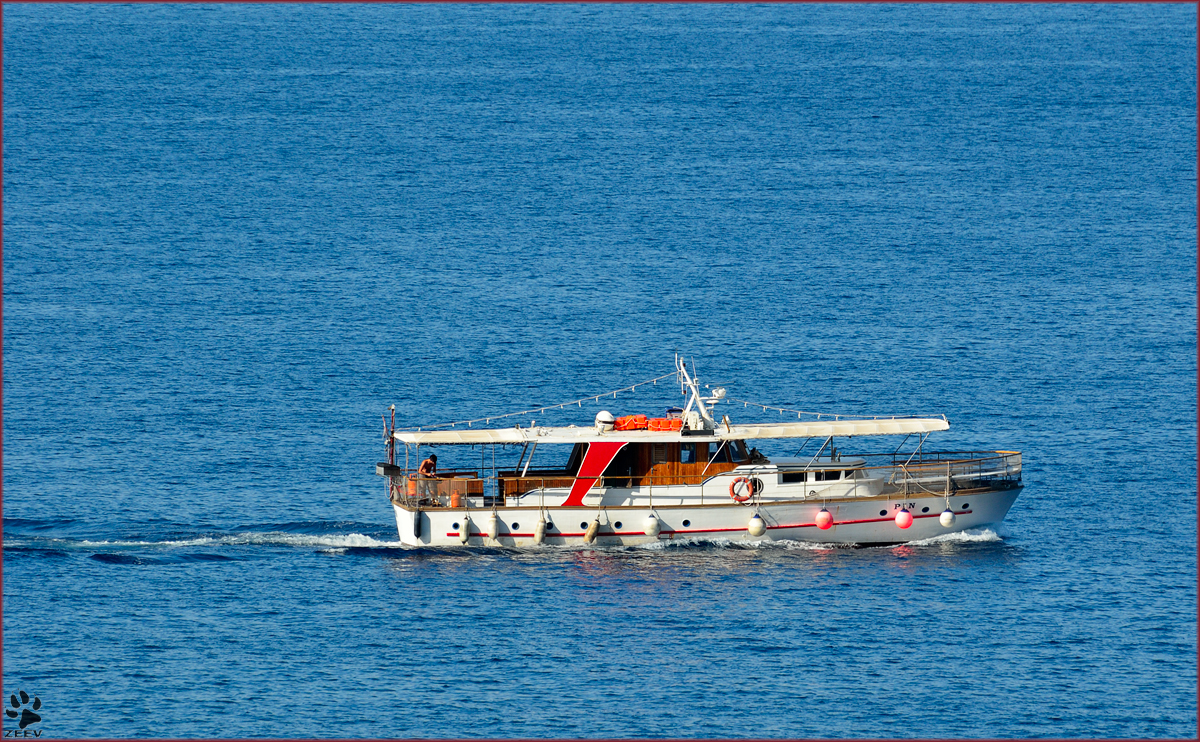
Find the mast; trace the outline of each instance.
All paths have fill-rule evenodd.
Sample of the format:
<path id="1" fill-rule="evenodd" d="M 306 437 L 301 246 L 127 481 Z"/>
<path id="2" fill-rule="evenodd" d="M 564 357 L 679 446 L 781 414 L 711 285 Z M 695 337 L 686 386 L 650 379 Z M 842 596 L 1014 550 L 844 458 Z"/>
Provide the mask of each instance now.
<path id="1" fill-rule="evenodd" d="M 685 360 L 676 354 L 675 361 L 682 385 L 690 392 L 687 404 L 684 410 L 684 418 L 694 407 L 704 423 L 704 429 L 715 429 L 716 422 L 713 416 L 712 406 L 725 397 L 726 391 L 722 386 L 712 390 L 712 395 L 707 397 L 703 396 L 700 390 L 698 377 L 695 375 L 694 366 L 690 375 Z"/>

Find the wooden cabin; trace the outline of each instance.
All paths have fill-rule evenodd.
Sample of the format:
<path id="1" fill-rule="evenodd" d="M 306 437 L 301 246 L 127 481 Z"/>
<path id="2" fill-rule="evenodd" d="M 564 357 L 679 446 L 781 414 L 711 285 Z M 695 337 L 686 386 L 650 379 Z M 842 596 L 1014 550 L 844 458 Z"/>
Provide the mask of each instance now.
<path id="1" fill-rule="evenodd" d="M 725 444 L 702 442 L 631 442 L 619 452 L 603 473 L 602 486 L 619 488 L 700 484 L 703 480 L 720 473 L 729 471 L 750 459 L 744 440 L 735 440 Z M 505 496 L 517 495 L 538 488 L 570 488 L 579 472 L 587 444 L 576 443 L 565 467 L 560 469 L 530 469 L 522 473 L 514 470 L 498 472 Z"/>

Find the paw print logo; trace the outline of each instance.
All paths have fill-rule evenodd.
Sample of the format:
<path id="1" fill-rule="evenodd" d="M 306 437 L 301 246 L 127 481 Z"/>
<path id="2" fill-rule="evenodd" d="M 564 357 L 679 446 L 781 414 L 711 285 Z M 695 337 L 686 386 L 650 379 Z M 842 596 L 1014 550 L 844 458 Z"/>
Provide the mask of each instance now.
<path id="1" fill-rule="evenodd" d="M 37 696 L 33 697 L 31 708 L 21 708 L 30 702 L 30 696 L 24 691 L 19 691 L 19 700 L 16 694 L 10 695 L 11 708 L 5 708 L 5 714 L 12 719 L 20 717 L 19 728 L 24 729 L 30 725 L 41 721 L 41 717 L 35 712 L 41 708 L 41 701 Z"/>

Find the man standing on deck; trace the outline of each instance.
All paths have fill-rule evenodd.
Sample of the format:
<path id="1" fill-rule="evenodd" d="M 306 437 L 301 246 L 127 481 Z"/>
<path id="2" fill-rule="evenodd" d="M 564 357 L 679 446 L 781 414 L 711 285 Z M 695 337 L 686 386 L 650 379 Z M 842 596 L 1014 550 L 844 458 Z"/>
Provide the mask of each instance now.
<path id="1" fill-rule="evenodd" d="M 436 474 L 437 458 L 436 454 L 432 454 L 420 464 L 418 471 L 418 480 L 424 480 L 437 479 Z M 421 485 L 421 494 L 425 497 L 432 496 L 432 488 L 430 484 L 426 483 Z"/>

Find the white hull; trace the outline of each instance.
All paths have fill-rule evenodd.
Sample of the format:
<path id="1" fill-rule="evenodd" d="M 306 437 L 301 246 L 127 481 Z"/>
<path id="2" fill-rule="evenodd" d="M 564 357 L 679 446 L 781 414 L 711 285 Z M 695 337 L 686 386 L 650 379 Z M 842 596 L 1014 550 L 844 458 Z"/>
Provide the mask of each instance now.
<path id="1" fill-rule="evenodd" d="M 730 500 L 708 504 L 655 504 L 653 510 L 635 497 L 617 498 L 635 504 L 605 505 L 585 503 L 584 507 L 532 506 L 421 508 L 393 502 L 401 543 L 410 546 L 463 546 L 462 527 L 469 516 L 471 532 L 465 544 L 472 546 L 536 547 L 535 531 L 540 519 L 547 521 L 543 545 L 583 545 L 588 527 L 599 517 L 600 525 L 593 545 L 634 545 L 674 539 L 719 540 L 750 542 L 787 540 L 837 544 L 888 544 L 919 540 L 1001 522 L 1021 490 L 1020 486 L 1000 489 L 962 490 L 951 496 L 885 496 L 736 503 Z M 766 532 L 756 537 L 749 532 L 750 519 L 757 512 L 765 522 Z M 825 530 L 816 525 L 817 514 L 824 506 L 833 517 L 833 525 Z M 644 524 L 651 511 L 659 518 L 660 534 L 647 535 Z M 894 517 L 903 508 L 913 515 L 912 525 L 902 530 Z M 955 515 L 953 525 L 944 527 L 938 518 L 948 505 Z M 654 500 L 667 502 L 682 499 L 659 496 Z M 492 538 L 494 512 L 496 536 Z"/>
<path id="2" fill-rule="evenodd" d="M 996 523 L 1003 520 L 1021 490 L 1021 453 L 1014 451 L 930 451 L 923 446 L 930 433 L 950 427 L 945 417 L 876 416 L 860 417 L 787 410 L 797 415 L 795 421 L 736 425 L 713 409 L 726 395 L 720 386 L 702 394 L 699 382 L 677 355 L 675 376 L 690 393 L 686 407 L 668 409 L 665 419 L 632 414 L 619 418 L 601 409 L 590 426 L 526 427 L 477 428 L 486 418 L 398 431 L 387 423 L 388 461 L 376 463 L 376 473 L 387 478 L 401 542 L 410 546 L 641 545 L 663 540 L 784 541 L 854 544 L 886 544 L 916 541 Z M 420 459 L 421 446 L 492 446 L 491 473 L 488 477 L 486 449 L 478 459 L 480 470 L 452 469 L 438 473 L 436 453 Z M 887 452 L 846 457 L 833 442 L 835 437 L 904 436 L 899 445 Z M 753 440 L 804 440 L 792 457 L 767 457 L 746 443 Z M 568 456 L 554 467 L 530 469 L 532 460 L 546 447 L 571 446 Z M 521 446 L 519 460 L 497 468 L 496 447 Z M 814 452 L 801 456 L 809 440 L 823 441 Z M 405 444 L 404 467 L 395 453 L 395 442 Z M 903 454 L 900 448 L 915 435 L 916 450 Z M 501 417 L 545 411 L 551 407 Z"/>

